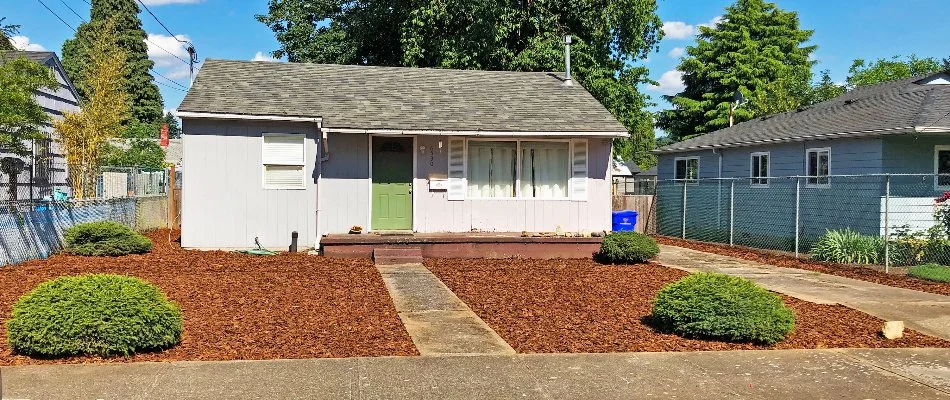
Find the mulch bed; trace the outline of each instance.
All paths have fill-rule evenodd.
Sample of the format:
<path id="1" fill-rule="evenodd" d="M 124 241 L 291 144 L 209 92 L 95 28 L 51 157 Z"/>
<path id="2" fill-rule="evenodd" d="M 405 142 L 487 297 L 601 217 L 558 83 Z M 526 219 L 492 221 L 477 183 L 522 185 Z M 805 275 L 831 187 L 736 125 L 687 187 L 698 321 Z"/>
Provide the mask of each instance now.
<path id="1" fill-rule="evenodd" d="M 372 356 L 417 355 L 417 351 L 401 322 L 378 272 L 370 260 L 339 260 L 303 254 L 283 254 L 271 257 L 261 257 L 217 251 L 185 251 L 176 242 L 179 233 L 165 230 L 148 234 L 156 246 L 151 253 L 113 258 L 58 255 L 45 260 L 35 260 L 19 265 L 0 267 L 0 361 L 0 365 L 56 363 L 271 359 Z M 183 309 L 184 332 L 181 344 L 165 351 L 104 359 L 97 357 L 77 357 L 55 360 L 40 360 L 12 354 L 6 342 L 5 323 L 16 300 L 43 281 L 59 276 L 85 273 L 112 273 L 136 276 L 155 284 Z"/>
<path id="2" fill-rule="evenodd" d="M 884 321 L 841 305 L 819 305 L 784 296 L 785 303 L 795 311 L 797 318 L 795 330 L 789 338 L 773 346 L 764 346 L 689 339 L 656 331 L 649 323 L 653 297 L 663 286 L 682 277 L 688 273 L 654 264 L 619 266 L 600 265 L 586 259 L 532 260 L 517 259 L 495 260 L 427 259 L 424 264 L 434 273 L 504 339 L 521 353 L 676 351 L 755 349 L 904 347 L 950 347 L 950 342 L 907 330 L 903 339 L 888 340 L 878 335 Z"/>
<path id="3" fill-rule="evenodd" d="M 890 274 L 867 267 L 855 265 L 825 263 L 806 259 L 802 259 L 739 246 L 731 247 L 727 245 L 707 243 L 663 236 L 654 236 L 658 243 L 729 256 L 756 262 L 791 268 L 796 268 L 855 279 L 896 287 L 950 296 L 950 283 L 944 283 L 925 281 L 901 274 Z"/>

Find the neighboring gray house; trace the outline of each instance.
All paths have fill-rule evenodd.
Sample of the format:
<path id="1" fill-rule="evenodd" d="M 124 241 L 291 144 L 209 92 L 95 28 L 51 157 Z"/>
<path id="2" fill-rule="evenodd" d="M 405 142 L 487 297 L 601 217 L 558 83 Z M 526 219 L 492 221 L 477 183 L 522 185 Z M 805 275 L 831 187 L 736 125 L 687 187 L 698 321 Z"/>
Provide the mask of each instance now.
<path id="1" fill-rule="evenodd" d="M 303 245 L 315 245 L 323 234 L 348 232 L 355 225 L 366 231 L 459 232 L 598 231 L 610 229 L 610 168 L 612 139 L 627 135 L 626 129 L 579 84 L 567 85 L 561 74 L 302 64 L 207 60 L 178 110 L 184 133 L 184 173 L 182 245 L 188 248 L 245 248 L 253 246 L 256 236 L 266 248 L 285 248 L 296 230 Z"/>
<path id="2" fill-rule="evenodd" d="M 829 229 L 852 228 L 868 234 L 882 234 L 885 228 L 883 211 L 886 193 L 891 228 L 906 225 L 916 231 L 932 226 L 933 198 L 950 189 L 950 175 L 950 171 L 950 73 L 941 72 L 930 75 L 905 79 L 858 88 L 826 102 L 784 113 L 759 118 L 655 150 L 659 158 L 658 227 L 661 234 L 682 235 L 683 183 L 687 184 L 687 210 L 704 210 L 688 221 L 687 236 L 700 236 L 708 240 L 727 241 L 731 199 L 735 202 L 734 228 L 737 242 L 753 245 L 758 241 L 774 243 L 792 238 L 794 230 L 796 189 L 800 200 L 799 219 L 801 233 L 811 241 Z M 694 181 L 698 178 L 747 178 L 733 184 L 729 181 Z M 870 174 L 922 174 L 915 176 L 866 176 Z M 677 179 L 679 183 L 661 181 Z"/>
<path id="3" fill-rule="evenodd" d="M 51 196 L 53 190 L 70 191 L 65 157 L 51 123 L 44 128 L 46 139 L 34 141 L 26 146 L 32 150 L 32 156 L 24 159 L 25 165 L 17 180 L 18 192 L 17 199 L 40 199 L 46 196 Z M 80 112 L 79 97 L 74 86 L 68 78 L 56 54 L 52 52 L 18 51 L 0 52 L 0 63 L 21 57 L 49 67 L 56 76 L 59 86 L 53 90 L 45 89 L 35 92 L 35 99 L 44 109 L 53 121 L 61 120 L 65 112 Z M 10 198 L 8 174 L 0 174 L 0 200 L 6 200 Z M 10 156 L 8 154 L 0 153 L 0 157 Z"/>

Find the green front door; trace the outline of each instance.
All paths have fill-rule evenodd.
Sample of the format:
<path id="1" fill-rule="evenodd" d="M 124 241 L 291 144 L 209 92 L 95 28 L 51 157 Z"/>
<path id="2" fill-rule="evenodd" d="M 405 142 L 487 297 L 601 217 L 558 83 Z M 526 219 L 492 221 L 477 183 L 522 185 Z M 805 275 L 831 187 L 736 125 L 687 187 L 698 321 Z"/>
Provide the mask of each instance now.
<path id="1" fill-rule="evenodd" d="M 373 147 L 372 160 L 372 230 L 412 230 L 412 183 L 413 142 L 412 138 L 373 137 L 372 142 Z"/>

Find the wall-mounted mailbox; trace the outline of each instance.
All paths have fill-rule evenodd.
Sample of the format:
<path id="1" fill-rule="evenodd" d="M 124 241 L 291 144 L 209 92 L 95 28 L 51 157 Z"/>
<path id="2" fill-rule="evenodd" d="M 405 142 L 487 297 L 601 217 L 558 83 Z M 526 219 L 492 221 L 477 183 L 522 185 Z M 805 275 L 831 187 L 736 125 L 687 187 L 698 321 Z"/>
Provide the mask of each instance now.
<path id="1" fill-rule="evenodd" d="M 429 191 L 441 191 L 448 190 L 449 183 L 447 179 L 429 179 Z"/>

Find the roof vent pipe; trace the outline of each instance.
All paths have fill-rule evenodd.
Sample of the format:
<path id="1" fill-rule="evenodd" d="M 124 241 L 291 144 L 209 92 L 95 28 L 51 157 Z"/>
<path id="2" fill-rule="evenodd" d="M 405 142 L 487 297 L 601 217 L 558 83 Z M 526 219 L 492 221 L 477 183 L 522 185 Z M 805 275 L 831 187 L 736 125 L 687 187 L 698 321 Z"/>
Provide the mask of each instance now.
<path id="1" fill-rule="evenodd" d="M 565 86 L 571 86 L 573 85 L 571 73 L 571 60 L 570 47 L 572 40 L 571 34 L 564 37 L 565 49 L 566 75 L 564 83 Z"/>

